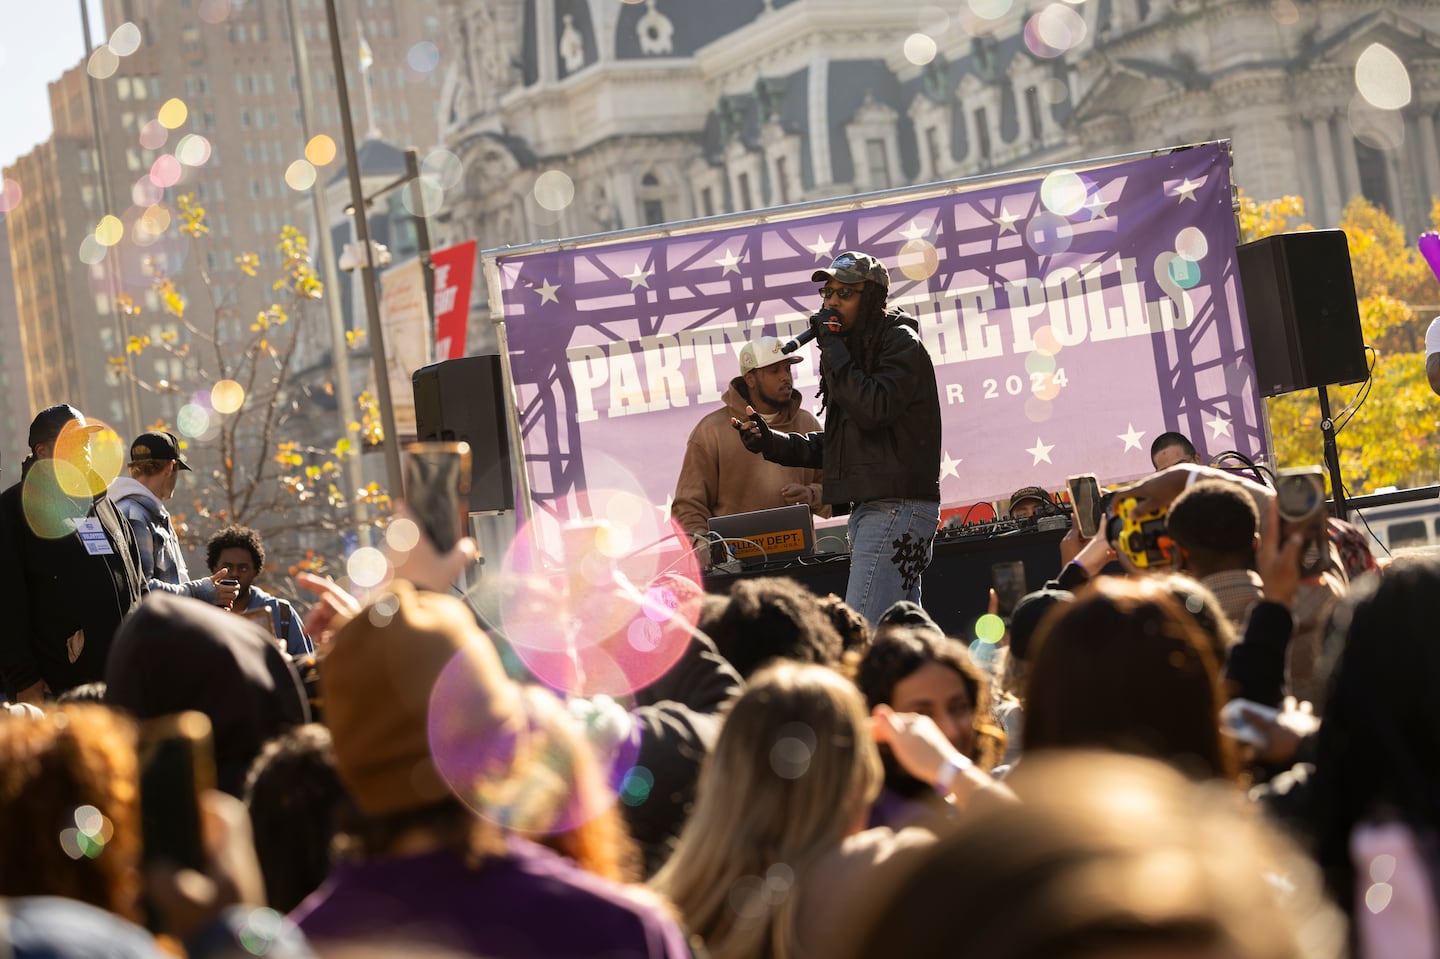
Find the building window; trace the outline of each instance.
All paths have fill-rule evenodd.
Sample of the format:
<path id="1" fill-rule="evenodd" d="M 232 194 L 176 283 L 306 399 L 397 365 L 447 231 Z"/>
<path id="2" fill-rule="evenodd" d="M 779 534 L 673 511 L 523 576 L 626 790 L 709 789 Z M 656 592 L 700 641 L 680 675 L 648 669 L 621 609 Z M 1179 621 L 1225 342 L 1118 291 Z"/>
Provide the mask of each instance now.
<path id="1" fill-rule="evenodd" d="M 131 96 L 131 83 L 130 78 L 122 76 L 117 79 L 116 87 L 117 97 L 121 100 L 129 100 Z"/>
<path id="2" fill-rule="evenodd" d="M 985 108 L 981 107 L 976 109 L 973 114 L 977 139 L 977 152 L 982 161 L 989 161 L 992 154 L 987 112 Z"/>
<path id="3" fill-rule="evenodd" d="M 653 225 L 665 222 L 663 202 L 657 199 L 645 199 L 642 203 L 643 218 L 646 225 Z"/>
<path id="4" fill-rule="evenodd" d="M 931 126 L 925 129 L 925 143 L 930 170 L 932 176 L 938 177 L 941 166 L 942 153 L 940 139 L 939 127 Z"/>
<path id="5" fill-rule="evenodd" d="M 754 209 L 749 173 L 742 172 L 738 174 L 736 181 L 739 194 L 740 206 L 741 210 L 749 210 Z"/>
<path id="6" fill-rule="evenodd" d="M 790 197 L 788 167 L 785 157 L 781 156 L 775 158 L 775 176 L 777 183 L 777 194 L 780 204 L 787 204 L 791 202 Z"/>
<path id="7" fill-rule="evenodd" d="M 1353 140 L 1360 181 L 1359 185 L 1360 193 L 1367 199 L 1388 214 L 1392 214 L 1395 209 L 1386 166 L 1385 154 L 1361 140 Z"/>
<path id="8" fill-rule="evenodd" d="M 865 150 L 867 167 L 869 172 L 869 186 L 873 189 L 885 189 L 891 186 L 888 154 L 885 140 L 878 138 L 870 138 L 865 141 Z"/>
<path id="9" fill-rule="evenodd" d="M 709 187 L 705 187 L 701 189 L 700 197 L 701 201 L 701 214 L 707 217 L 715 215 L 715 208 L 713 190 Z"/>
<path id="10" fill-rule="evenodd" d="M 249 129 L 251 125 L 249 111 L 241 110 L 239 116 L 240 126 L 244 129 Z"/>

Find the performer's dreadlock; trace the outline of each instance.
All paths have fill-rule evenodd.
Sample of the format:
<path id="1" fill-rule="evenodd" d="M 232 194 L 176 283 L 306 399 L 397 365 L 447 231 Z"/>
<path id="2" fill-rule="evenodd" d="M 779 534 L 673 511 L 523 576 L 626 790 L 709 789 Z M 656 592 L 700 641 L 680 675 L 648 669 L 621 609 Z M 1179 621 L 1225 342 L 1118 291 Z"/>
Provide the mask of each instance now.
<path id="1" fill-rule="evenodd" d="M 886 330 L 895 320 L 884 311 L 889 290 L 872 281 L 865 281 L 856 312 L 855 328 L 859 329 L 860 335 L 848 343 L 852 358 L 867 375 L 872 373 L 880 342 Z M 819 410 L 823 414 L 827 401 L 827 391 L 825 378 L 826 366 L 822 356 L 820 367 L 820 385 L 815 397 L 820 401 Z"/>

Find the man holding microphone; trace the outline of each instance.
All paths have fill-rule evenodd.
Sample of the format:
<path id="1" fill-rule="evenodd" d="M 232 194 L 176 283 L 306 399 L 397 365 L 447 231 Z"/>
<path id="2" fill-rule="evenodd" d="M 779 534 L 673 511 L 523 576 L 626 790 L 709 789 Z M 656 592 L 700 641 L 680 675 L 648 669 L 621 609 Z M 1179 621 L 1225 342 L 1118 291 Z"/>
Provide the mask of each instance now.
<path id="1" fill-rule="evenodd" d="M 872 624 L 897 600 L 921 601 L 921 575 L 930 563 L 939 515 L 939 466 L 941 455 L 941 417 L 934 368 L 918 332 L 918 321 L 897 309 L 887 309 L 889 278 L 886 268 L 872 255 L 846 251 L 811 279 L 824 284 L 819 292 L 824 306 L 811 319 L 811 329 L 795 343 L 816 339 L 820 352 L 821 410 L 827 414 L 823 431 L 790 434 L 771 430 L 763 417 L 747 406 L 747 419 L 731 418 L 747 449 L 776 464 L 822 469 L 824 502 L 849 513 L 850 573 L 845 600 Z"/>

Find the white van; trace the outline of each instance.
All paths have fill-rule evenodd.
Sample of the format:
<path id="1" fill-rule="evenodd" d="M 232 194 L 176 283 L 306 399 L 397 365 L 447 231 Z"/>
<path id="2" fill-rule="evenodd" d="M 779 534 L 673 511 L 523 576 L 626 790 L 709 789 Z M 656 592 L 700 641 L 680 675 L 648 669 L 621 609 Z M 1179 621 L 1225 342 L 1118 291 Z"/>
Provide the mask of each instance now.
<path id="1" fill-rule="evenodd" d="M 1393 552 L 1400 549 L 1440 545 L 1440 500 L 1428 499 L 1419 501 L 1386 505 L 1350 511 L 1350 522 L 1372 538 L 1372 550 L 1379 559 L 1388 551 Z"/>

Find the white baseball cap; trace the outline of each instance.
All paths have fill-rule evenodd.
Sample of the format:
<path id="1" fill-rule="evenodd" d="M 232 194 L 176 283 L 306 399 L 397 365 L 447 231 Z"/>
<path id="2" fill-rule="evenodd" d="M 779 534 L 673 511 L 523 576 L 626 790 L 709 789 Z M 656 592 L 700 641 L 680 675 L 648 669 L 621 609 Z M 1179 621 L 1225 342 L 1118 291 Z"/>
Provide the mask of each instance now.
<path id="1" fill-rule="evenodd" d="M 740 375 L 779 363 L 795 364 L 800 362 L 800 357 L 782 353 L 782 341 L 772 336 L 761 336 L 744 346 L 740 352 Z"/>

